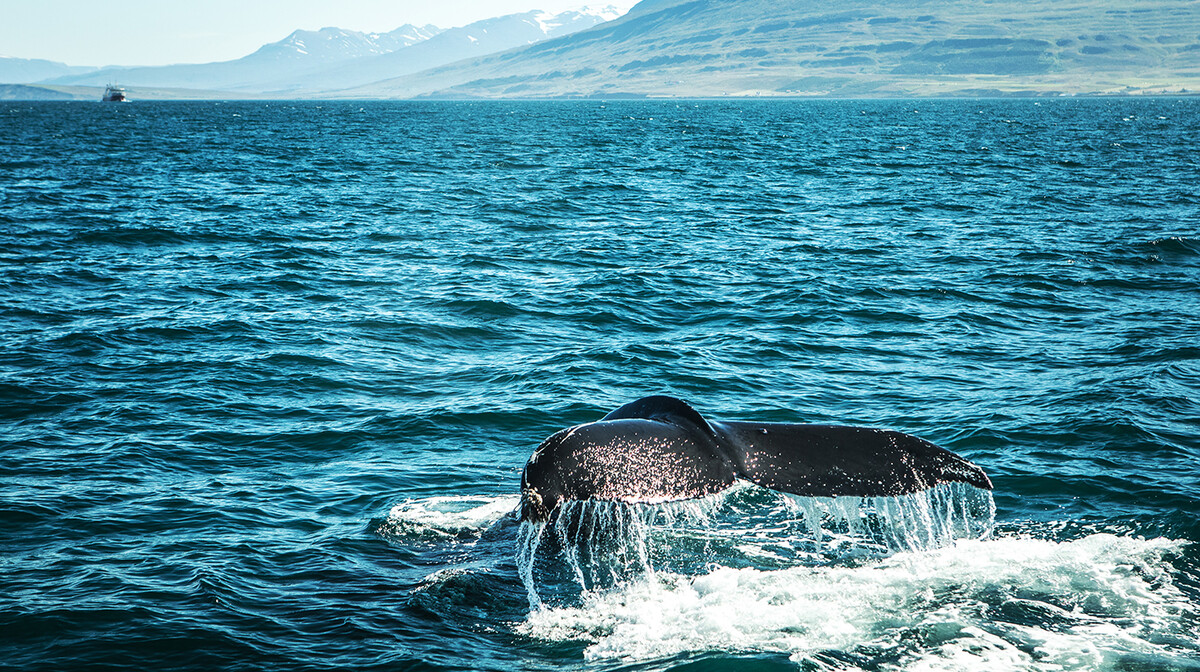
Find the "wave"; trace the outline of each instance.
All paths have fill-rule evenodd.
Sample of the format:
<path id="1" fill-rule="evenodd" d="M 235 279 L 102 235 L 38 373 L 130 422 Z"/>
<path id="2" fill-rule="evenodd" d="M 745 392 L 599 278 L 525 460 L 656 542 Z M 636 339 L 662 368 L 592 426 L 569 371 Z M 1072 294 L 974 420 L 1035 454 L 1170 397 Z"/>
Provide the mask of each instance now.
<path id="1" fill-rule="evenodd" d="M 1097 534 L 1066 542 L 1016 537 L 958 541 L 941 549 L 900 552 L 876 562 L 855 566 L 799 566 L 770 570 L 716 566 L 700 576 L 660 572 L 610 590 L 587 592 L 579 606 L 534 609 L 516 631 L 538 641 L 583 643 L 586 660 L 655 660 L 691 652 L 781 653 L 809 668 L 830 669 L 829 660 L 841 660 L 836 669 L 935 670 L 995 670 L 1127 669 L 1131 663 L 1149 669 L 1198 669 L 1194 662 L 1200 650 L 1200 634 L 1193 628 L 1200 611 L 1172 582 L 1169 559 L 1184 542 Z"/>

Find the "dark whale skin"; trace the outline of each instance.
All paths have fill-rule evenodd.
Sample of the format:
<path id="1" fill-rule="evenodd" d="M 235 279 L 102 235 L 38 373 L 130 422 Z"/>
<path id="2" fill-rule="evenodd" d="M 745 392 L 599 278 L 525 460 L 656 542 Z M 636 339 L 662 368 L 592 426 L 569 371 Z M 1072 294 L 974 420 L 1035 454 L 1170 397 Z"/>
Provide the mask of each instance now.
<path id="1" fill-rule="evenodd" d="M 522 473 L 521 520 L 544 522 L 562 502 L 591 500 L 636 503 L 657 503 L 697 498 L 720 492 L 741 478 L 770 489 L 805 496 L 896 496 L 922 491 L 942 483 L 959 482 L 990 490 L 993 486 L 982 469 L 959 456 L 918 437 L 896 431 L 849 426 L 706 420 L 687 403 L 669 396 L 651 396 L 624 405 L 597 421 L 561 430 L 545 440 L 531 456 Z"/>

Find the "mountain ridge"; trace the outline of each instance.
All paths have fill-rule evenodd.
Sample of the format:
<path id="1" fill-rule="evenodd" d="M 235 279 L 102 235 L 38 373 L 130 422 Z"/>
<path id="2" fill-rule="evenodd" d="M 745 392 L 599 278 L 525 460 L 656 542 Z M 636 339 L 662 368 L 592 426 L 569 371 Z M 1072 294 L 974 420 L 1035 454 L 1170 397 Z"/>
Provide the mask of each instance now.
<path id="1" fill-rule="evenodd" d="M 387 33 L 367 33 L 336 28 L 323 28 L 317 31 L 296 30 L 281 40 L 264 45 L 250 54 L 236 60 L 201 64 L 103 68 L 76 75 L 37 81 L 41 84 L 64 86 L 101 86 L 110 82 L 119 82 L 126 86 L 166 88 L 224 89 L 233 91 L 253 89 L 261 83 L 284 77 L 302 76 L 306 72 L 336 63 L 368 57 L 374 54 L 406 47 L 428 39 L 441 31 L 433 26 L 419 27 L 407 24 Z"/>
<path id="2" fill-rule="evenodd" d="M 97 70 L 51 80 L 60 96 L 65 85 L 117 81 L 150 97 L 147 86 L 172 87 L 172 98 L 183 88 L 223 91 L 239 97 L 318 98 L 442 98 L 447 99 L 645 97 L 878 97 L 1058 95 L 1186 94 L 1200 89 L 1200 0 L 1127 0 L 1117 7 L 1100 0 L 950 0 L 845 0 L 835 8 L 805 0 L 643 0 L 619 18 L 594 11 L 552 15 L 536 11 L 496 17 L 450 30 L 406 26 L 384 35 L 329 29 L 296 32 L 237 61 L 176 67 L 173 79 L 142 83 Z M 228 68 L 253 56 L 256 63 L 275 62 L 275 70 L 249 68 L 218 83 L 201 75 L 217 66 Z M 406 44 L 390 50 L 381 37 L 406 30 Z"/>
<path id="3" fill-rule="evenodd" d="M 325 90 L 347 88 L 417 72 L 482 55 L 500 52 L 587 29 L 604 21 L 602 14 L 571 11 L 555 14 L 534 10 L 529 12 L 505 15 L 446 30 L 419 44 L 368 58 L 338 64 L 276 88 L 299 92 L 319 92 Z"/>
<path id="4" fill-rule="evenodd" d="M 315 55 L 318 60 L 335 62 L 394 51 L 428 39 L 443 31 L 434 25 L 420 26 L 406 24 L 386 33 L 369 33 L 332 27 L 327 27 L 314 31 L 297 29 L 282 40 L 264 45 L 246 57 L 263 56 L 279 58 L 305 58 L 310 61 Z"/>
<path id="5" fill-rule="evenodd" d="M 480 20 L 461 27 L 444 30 L 431 25 L 421 26 L 407 24 L 387 33 L 367 33 L 330 27 L 314 31 L 298 30 L 239 59 L 212 63 L 90 69 L 86 71 L 20 82 L 59 86 L 101 86 L 116 81 L 127 87 L 189 88 L 247 93 L 295 93 L 354 86 L 406 74 L 479 55 L 497 52 L 589 28 L 615 15 L 612 6 L 552 14 L 538 10 Z"/>
<path id="6" fill-rule="evenodd" d="M 1169 93 L 1200 89 L 1200 12 L 1196 0 L 1130 0 L 1117 9 L 1087 0 L 1052 0 L 1035 5 L 1015 0 L 948 3 L 914 0 L 886 3 L 868 0 L 848 0 L 832 10 L 807 0 L 644 0 L 622 18 L 570 36 L 540 43 L 517 52 L 507 52 L 329 95 L 337 97 L 538 98 L 605 97 L 838 96 L 1045 95 L 1153 92 Z"/>
<path id="7" fill-rule="evenodd" d="M 7 84 L 30 84 L 53 78 L 87 73 L 99 69 L 91 66 L 71 66 L 61 62 L 39 59 L 32 59 L 0 56 L 0 82 Z"/>

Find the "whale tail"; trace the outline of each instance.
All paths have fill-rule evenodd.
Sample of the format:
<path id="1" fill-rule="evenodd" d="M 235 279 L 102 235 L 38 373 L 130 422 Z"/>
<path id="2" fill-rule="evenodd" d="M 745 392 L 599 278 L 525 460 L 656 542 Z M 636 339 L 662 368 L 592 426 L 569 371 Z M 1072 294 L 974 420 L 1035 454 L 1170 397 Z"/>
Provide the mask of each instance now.
<path id="1" fill-rule="evenodd" d="M 739 476 L 764 487 L 797 495 L 830 497 L 843 496 L 895 496 L 917 492 L 948 482 L 963 482 L 982 489 L 992 489 L 992 484 L 982 469 L 961 457 L 924 439 L 897 431 L 871 428 L 827 425 L 737 422 L 713 422 L 736 466 Z"/>
<path id="2" fill-rule="evenodd" d="M 740 478 L 764 487 L 801 496 L 896 496 L 923 491 L 942 483 L 959 482 L 990 490 L 993 486 L 984 471 L 964 458 L 917 437 L 896 431 L 844 426 L 706 420 L 687 403 L 671 397 L 657 396 L 640 399 L 613 411 L 601 420 L 560 431 L 541 444 L 527 463 L 522 478 L 522 520 L 544 520 L 563 501 L 584 500 L 656 503 L 702 497 L 725 489 Z"/>

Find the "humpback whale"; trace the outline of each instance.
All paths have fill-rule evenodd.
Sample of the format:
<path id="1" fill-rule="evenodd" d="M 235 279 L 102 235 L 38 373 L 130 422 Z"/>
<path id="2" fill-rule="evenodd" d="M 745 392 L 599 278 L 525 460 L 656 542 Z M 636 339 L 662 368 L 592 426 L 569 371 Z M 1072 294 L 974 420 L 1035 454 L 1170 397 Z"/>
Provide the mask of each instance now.
<path id="1" fill-rule="evenodd" d="M 651 504 L 697 498 L 720 492 L 741 478 L 773 490 L 804 496 L 898 496 L 922 491 L 943 483 L 960 482 L 991 491 L 992 483 L 980 467 L 923 439 L 897 431 L 849 426 L 707 420 L 685 402 L 668 396 L 649 396 L 619 407 L 600 420 L 563 429 L 542 442 L 529 459 L 522 473 L 520 520 L 546 522 L 562 502 L 591 500 Z"/>

